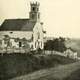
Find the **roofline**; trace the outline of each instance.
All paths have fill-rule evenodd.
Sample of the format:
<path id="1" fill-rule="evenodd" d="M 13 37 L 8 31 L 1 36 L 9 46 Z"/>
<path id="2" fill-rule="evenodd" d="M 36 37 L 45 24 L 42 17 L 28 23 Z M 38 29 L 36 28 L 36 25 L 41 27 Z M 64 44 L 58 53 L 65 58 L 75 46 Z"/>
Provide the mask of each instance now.
<path id="1" fill-rule="evenodd" d="M 10 18 L 12 19 L 8 18 L 10 19 L 4 19 L 4 20 L 0 26 L 1 27 L 5 21 L 10 20 L 31 20 L 28 18 L 12 18 L 14 19 Z"/>

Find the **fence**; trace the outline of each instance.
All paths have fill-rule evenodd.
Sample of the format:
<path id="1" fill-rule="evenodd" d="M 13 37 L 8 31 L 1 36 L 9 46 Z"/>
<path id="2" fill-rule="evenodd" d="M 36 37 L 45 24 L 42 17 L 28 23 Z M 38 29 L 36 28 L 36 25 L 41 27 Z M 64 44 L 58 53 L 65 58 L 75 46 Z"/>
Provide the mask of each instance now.
<path id="1" fill-rule="evenodd" d="M 69 53 L 70 54 L 63 52 L 63 53 L 55 51 L 44 50 L 46 51 L 43 52 L 47 55 L 53 54 L 56 55 L 54 54 L 58 55 L 71 58 L 73 59 L 77 59 L 78 57 L 77 56 L 77 52 Z"/>

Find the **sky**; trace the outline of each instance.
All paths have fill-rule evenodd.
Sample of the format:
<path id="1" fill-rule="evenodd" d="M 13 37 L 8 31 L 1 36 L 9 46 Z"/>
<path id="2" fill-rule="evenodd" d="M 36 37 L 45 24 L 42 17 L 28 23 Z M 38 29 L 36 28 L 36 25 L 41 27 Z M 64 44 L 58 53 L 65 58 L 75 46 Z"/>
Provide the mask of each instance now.
<path id="1" fill-rule="evenodd" d="M 40 2 L 40 6 L 41 20 L 44 24 L 43 26 L 47 33 L 46 32 L 46 36 L 50 36 L 57 37 L 61 36 L 63 37 L 80 38 L 80 0 L 35 0 L 39 2 Z M 36 1 L 34 0 L 0 0 L 0 23 L 2 23 L 5 19 L 10 18 L 8 19 L 13 18 L 27 18 L 29 17 L 30 5 L 30 1 Z"/>

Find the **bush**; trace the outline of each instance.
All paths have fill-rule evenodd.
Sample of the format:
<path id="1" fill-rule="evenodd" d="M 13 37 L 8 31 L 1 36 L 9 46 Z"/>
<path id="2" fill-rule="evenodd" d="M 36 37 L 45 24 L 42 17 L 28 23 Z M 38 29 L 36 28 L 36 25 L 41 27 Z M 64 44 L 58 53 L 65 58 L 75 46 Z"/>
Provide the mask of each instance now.
<path id="1" fill-rule="evenodd" d="M 45 43 L 44 48 L 46 50 L 53 50 L 61 52 L 63 52 L 67 49 L 64 42 L 65 42 L 65 39 L 60 37 L 61 38 L 57 38 L 53 40 L 49 40 Z"/>

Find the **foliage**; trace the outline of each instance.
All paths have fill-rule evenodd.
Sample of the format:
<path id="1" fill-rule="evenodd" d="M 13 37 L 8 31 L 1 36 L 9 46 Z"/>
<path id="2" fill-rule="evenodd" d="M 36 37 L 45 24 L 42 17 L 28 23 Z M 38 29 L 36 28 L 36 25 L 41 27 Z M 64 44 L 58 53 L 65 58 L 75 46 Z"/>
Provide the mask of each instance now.
<path id="1" fill-rule="evenodd" d="M 48 40 L 45 44 L 44 49 L 47 50 L 53 50 L 63 52 L 67 49 L 66 48 L 64 41 L 65 43 L 65 39 L 61 37 L 60 38 L 56 38 L 53 40 Z"/>

